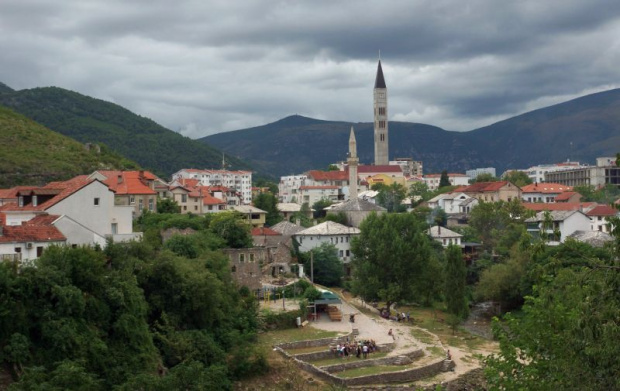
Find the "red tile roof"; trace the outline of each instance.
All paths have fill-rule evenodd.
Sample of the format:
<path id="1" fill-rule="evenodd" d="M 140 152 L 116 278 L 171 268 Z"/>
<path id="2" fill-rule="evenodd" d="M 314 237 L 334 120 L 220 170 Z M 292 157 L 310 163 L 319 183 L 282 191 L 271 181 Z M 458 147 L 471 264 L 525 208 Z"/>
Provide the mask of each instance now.
<path id="1" fill-rule="evenodd" d="M 251 231 L 251 235 L 254 236 L 282 236 L 282 234 L 269 228 L 265 227 L 261 228 L 253 228 Z"/>
<path id="2" fill-rule="evenodd" d="M 200 182 L 201 181 L 197 179 L 179 178 L 178 181 L 181 185 L 186 186 L 193 187 L 197 186 Z"/>
<path id="3" fill-rule="evenodd" d="M 338 189 L 341 187 L 337 186 L 332 186 L 324 185 L 322 186 L 300 186 L 300 190 L 304 190 L 319 189 Z"/>
<path id="4" fill-rule="evenodd" d="M 597 205 L 593 202 L 585 202 L 583 203 L 523 203 L 523 206 L 528 209 L 535 211 L 558 211 L 583 210 L 588 210 Z"/>
<path id="5" fill-rule="evenodd" d="M 44 189 L 45 190 L 53 189 L 57 191 L 46 193 L 58 193 L 54 197 L 36 206 L 30 204 L 20 207 L 15 203 L 10 203 L 5 205 L 0 209 L 7 211 L 44 211 L 73 194 L 79 190 L 93 182 L 94 181 L 90 179 L 85 175 L 81 175 L 66 181 L 51 182 L 42 187 L 32 188 L 31 191 Z M 21 189 L 20 193 L 26 192 L 26 190 Z"/>
<path id="6" fill-rule="evenodd" d="M 460 192 L 470 193 L 493 192 L 500 190 L 500 189 L 505 186 L 510 182 L 506 181 L 497 181 L 495 182 L 478 182 L 470 185 L 464 188 L 459 188 Z"/>
<path id="7" fill-rule="evenodd" d="M 307 175 L 311 178 L 316 181 L 339 181 L 348 180 L 348 171 L 328 171 L 310 170 Z"/>
<path id="8" fill-rule="evenodd" d="M 157 193 L 147 185 L 146 181 L 156 179 L 156 177 L 151 173 L 147 171 L 97 171 L 107 178 L 104 182 L 106 185 L 118 195 L 138 194 L 143 195 L 155 195 Z"/>
<path id="9" fill-rule="evenodd" d="M 467 177 L 467 175 L 466 174 L 458 173 L 447 173 L 448 177 Z M 425 178 L 436 178 L 441 177 L 442 174 L 441 173 L 439 174 L 426 174 L 422 176 Z"/>
<path id="10" fill-rule="evenodd" d="M 616 216 L 619 212 L 618 210 L 608 205 L 598 205 L 596 206 L 585 213 L 588 216 Z"/>
<path id="11" fill-rule="evenodd" d="M 554 193 L 560 193 L 568 191 L 572 191 L 572 187 L 556 183 L 534 183 L 525 186 L 521 188 L 523 193 L 541 193 L 545 194 Z"/>
<path id="12" fill-rule="evenodd" d="M 207 193 L 203 198 L 203 205 L 217 205 L 226 204 L 226 202 L 219 198 L 213 196 Z"/>
<path id="13" fill-rule="evenodd" d="M 576 195 L 580 195 L 581 196 L 579 193 L 571 191 L 566 191 L 556 196 L 555 200 L 558 201 L 563 201 L 567 200 Z"/>
<path id="14" fill-rule="evenodd" d="M 13 226 L 5 226 L 5 215 L 0 213 L 0 222 L 3 226 L 2 233 L 0 236 L 0 243 L 6 243 L 17 242 L 17 243 L 28 242 L 67 241 L 64 236 L 55 226 L 51 225 L 50 219 L 56 220 L 58 216 L 39 216 L 21 225 Z"/>
<path id="15" fill-rule="evenodd" d="M 367 173 L 381 173 L 385 172 L 402 173 L 402 168 L 398 165 L 358 165 L 358 174 Z"/>

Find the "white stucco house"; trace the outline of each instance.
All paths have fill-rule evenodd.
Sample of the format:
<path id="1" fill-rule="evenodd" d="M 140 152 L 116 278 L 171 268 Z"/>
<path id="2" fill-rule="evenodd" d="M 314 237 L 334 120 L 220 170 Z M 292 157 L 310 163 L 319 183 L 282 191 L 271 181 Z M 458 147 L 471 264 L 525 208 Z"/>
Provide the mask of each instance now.
<path id="1" fill-rule="evenodd" d="M 578 210 L 554 210 L 552 211 L 543 211 L 539 212 L 533 217 L 526 220 L 527 228 L 528 232 L 534 237 L 540 237 L 543 230 L 548 236 L 548 245 L 557 245 L 564 242 L 566 238 L 576 231 L 590 231 L 591 219 L 582 212 Z M 550 226 L 545 227 L 546 222 L 545 213 L 549 213 L 550 219 Z"/>
<path id="2" fill-rule="evenodd" d="M 428 206 L 432 209 L 439 207 L 449 214 L 461 213 L 460 205 L 471 198 L 473 198 L 464 193 L 450 193 L 442 194 L 438 195 L 427 201 Z"/>
<path id="3" fill-rule="evenodd" d="M 460 234 L 441 226 L 432 226 L 427 232 L 434 240 L 442 244 L 443 247 L 447 247 L 450 245 L 456 245 L 461 246 L 461 240 L 463 235 Z"/>
<path id="4" fill-rule="evenodd" d="M 294 237 L 299 244 L 299 250 L 302 252 L 307 252 L 322 245 L 324 243 L 333 244 L 338 251 L 338 256 L 344 263 L 348 263 L 353 258 L 350 250 L 351 240 L 354 237 L 359 236 L 360 232 L 359 228 L 350 227 L 331 221 L 327 221 L 299 232 L 295 233 Z"/>
<path id="5" fill-rule="evenodd" d="M 106 185 L 99 180 L 83 175 L 65 181 L 49 183 L 45 186 L 21 190 L 17 192 L 17 203 L 4 204 L 0 209 L 0 213 L 4 213 L 6 226 L 17 226 L 26 224 L 34 218 L 44 216 L 55 216 L 49 223 L 60 231 L 66 240 L 67 245 L 97 245 L 105 246 L 107 237 L 116 242 L 135 240 L 141 238 L 142 234 L 133 232 L 132 219 L 132 213 L 135 208 L 131 205 L 115 205 L 115 193 Z"/>

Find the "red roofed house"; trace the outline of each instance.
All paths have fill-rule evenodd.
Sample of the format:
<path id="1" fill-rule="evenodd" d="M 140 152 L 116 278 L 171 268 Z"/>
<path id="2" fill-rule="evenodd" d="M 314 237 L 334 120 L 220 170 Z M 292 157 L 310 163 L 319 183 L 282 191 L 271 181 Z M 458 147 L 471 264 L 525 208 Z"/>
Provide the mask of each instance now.
<path id="1" fill-rule="evenodd" d="M 216 213 L 221 211 L 225 211 L 227 208 L 227 204 L 222 198 L 215 197 L 207 192 L 207 193 L 203 195 L 203 213 Z"/>
<path id="2" fill-rule="evenodd" d="M 247 205 L 251 203 L 252 199 L 251 185 L 252 185 L 252 171 L 209 170 L 193 169 L 183 169 L 171 175 L 173 180 L 188 179 L 194 179 L 199 180 L 201 186 L 224 186 L 232 190 L 239 195 L 240 203 L 235 205 L 243 204 Z"/>
<path id="3" fill-rule="evenodd" d="M 90 175 L 90 179 L 98 179 L 108 186 L 111 190 L 115 192 L 115 205 L 128 205 L 133 207 L 133 217 L 137 218 L 146 210 L 156 212 L 157 193 L 155 190 L 155 182 L 158 178 L 153 174 L 147 171 L 120 171 L 116 170 L 112 171 L 105 171 L 97 171 Z"/>
<path id="4" fill-rule="evenodd" d="M 65 236 L 52 223 L 61 216 L 43 214 L 19 225 L 6 225 L 6 217 L 4 213 L 0 213 L 0 261 L 10 261 L 21 262 L 38 258 L 43 254 L 44 249 L 52 245 L 63 245 L 66 241 Z"/>
<path id="5" fill-rule="evenodd" d="M 521 198 L 521 191 L 519 187 L 507 181 L 498 181 L 496 182 L 478 182 L 463 188 L 459 188 L 458 191 L 466 194 L 481 201 L 488 202 L 493 202 L 504 201 L 508 202 L 515 199 L 520 200 Z"/>
<path id="6" fill-rule="evenodd" d="M 470 178 L 467 175 L 459 173 L 448 173 L 448 178 L 451 186 L 468 186 Z M 423 178 L 429 189 L 429 190 L 433 191 L 438 189 L 441 177 L 441 174 L 428 174 L 423 176 Z"/>
<path id="7" fill-rule="evenodd" d="M 4 214 L 4 225 L 9 226 L 19 226 L 35 219 L 34 225 L 38 225 L 36 217 L 50 223 L 59 230 L 66 239 L 66 244 L 87 245 L 100 244 L 103 248 L 106 244 L 106 239 L 110 238 L 115 242 L 132 240 L 141 238 L 141 233 L 134 233 L 132 225 L 132 206 L 115 205 L 115 193 L 101 181 L 82 175 L 66 181 L 52 182 L 42 187 L 23 189 L 17 191 L 17 202 L 4 205 L 0 207 L 0 212 Z M 48 215 L 58 216 L 52 221 L 50 217 L 42 218 Z"/>
<path id="8" fill-rule="evenodd" d="M 599 231 L 607 233 L 611 233 L 613 226 L 609 222 L 609 218 L 612 217 L 618 216 L 619 212 L 618 210 L 608 205 L 599 204 L 587 210 L 585 213 L 590 219 L 591 223 L 591 231 Z"/>
<path id="9" fill-rule="evenodd" d="M 536 202 L 551 203 L 556 202 L 556 198 L 561 194 L 565 192 L 572 191 L 572 187 L 556 183 L 532 183 L 521 188 L 522 195 L 521 195 L 523 202 Z"/>
<path id="10" fill-rule="evenodd" d="M 581 201 L 582 195 L 576 192 L 572 191 L 567 191 L 560 194 L 555 197 L 555 202 L 558 203 L 558 202 L 565 203 L 578 203 Z"/>

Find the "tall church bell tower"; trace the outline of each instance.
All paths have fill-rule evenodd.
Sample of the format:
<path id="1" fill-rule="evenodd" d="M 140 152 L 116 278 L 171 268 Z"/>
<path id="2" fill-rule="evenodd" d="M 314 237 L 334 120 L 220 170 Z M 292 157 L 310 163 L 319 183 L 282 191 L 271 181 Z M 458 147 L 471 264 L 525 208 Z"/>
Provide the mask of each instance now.
<path id="1" fill-rule="evenodd" d="M 375 82 L 374 91 L 374 141 L 375 165 L 389 165 L 388 146 L 388 128 L 387 95 L 387 89 L 380 60 L 379 59 Z"/>

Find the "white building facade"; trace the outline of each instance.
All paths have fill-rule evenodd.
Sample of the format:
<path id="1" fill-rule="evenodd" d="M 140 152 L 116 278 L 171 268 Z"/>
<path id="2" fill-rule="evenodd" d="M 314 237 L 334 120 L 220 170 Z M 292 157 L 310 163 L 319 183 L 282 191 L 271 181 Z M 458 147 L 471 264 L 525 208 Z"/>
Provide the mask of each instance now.
<path id="1" fill-rule="evenodd" d="M 239 195 L 243 204 L 250 204 L 252 201 L 252 171 L 246 171 L 212 170 L 188 169 L 182 169 L 172 175 L 172 180 L 183 179 L 195 179 L 199 180 L 202 186 L 223 186 L 236 191 Z"/>
<path id="2" fill-rule="evenodd" d="M 299 244 L 299 250 L 302 252 L 307 252 L 319 247 L 324 243 L 333 244 L 338 251 L 338 256 L 344 263 L 348 263 L 352 259 L 351 248 L 351 238 L 359 236 L 360 232 L 359 228 L 350 227 L 331 221 L 327 221 L 299 232 L 293 235 Z"/>

